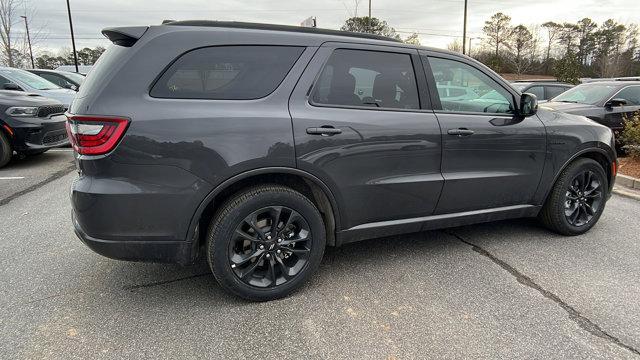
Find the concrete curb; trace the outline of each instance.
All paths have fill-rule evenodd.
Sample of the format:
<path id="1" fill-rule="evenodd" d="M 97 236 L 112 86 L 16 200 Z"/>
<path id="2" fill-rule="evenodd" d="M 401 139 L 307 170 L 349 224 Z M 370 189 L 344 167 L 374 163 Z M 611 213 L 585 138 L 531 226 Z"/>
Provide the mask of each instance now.
<path id="1" fill-rule="evenodd" d="M 640 190 L 640 179 L 638 179 L 633 177 L 620 174 L 619 173 L 616 177 L 615 185 L 623 186 L 628 188 Z"/>
<path id="2" fill-rule="evenodd" d="M 613 193 L 640 201 L 640 179 L 634 178 L 626 175 L 618 174 L 616 177 L 616 179 L 613 190 Z"/>

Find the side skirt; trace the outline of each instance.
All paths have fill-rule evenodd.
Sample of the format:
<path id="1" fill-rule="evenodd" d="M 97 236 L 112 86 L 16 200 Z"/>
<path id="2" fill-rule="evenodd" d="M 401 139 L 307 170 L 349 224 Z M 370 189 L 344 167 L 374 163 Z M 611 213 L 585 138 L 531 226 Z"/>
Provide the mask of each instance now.
<path id="1" fill-rule="evenodd" d="M 368 239 L 422 231 L 480 223 L 495 221 L 513 218 L 532 217 L 537 216 L 542 206 L 526 205 L 511 206 L 455 213 L 386 221 L 363 224 L 344 230 L 339 233 L 339 245 Z"/>

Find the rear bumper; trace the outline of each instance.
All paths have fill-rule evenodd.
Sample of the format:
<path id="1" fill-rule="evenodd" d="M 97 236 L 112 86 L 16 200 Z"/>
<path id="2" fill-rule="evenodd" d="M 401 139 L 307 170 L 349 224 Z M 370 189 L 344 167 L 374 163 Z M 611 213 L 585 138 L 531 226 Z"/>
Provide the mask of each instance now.
<path id="1" fill-rule="evenodd" d="M 191 229 L 192 219 L 199 205 L 211 190 L 209 185 L 189 172 L 175 166 L 153 166 L 121 164 L 113 161 L 108 157 L 85 159 L 81 157 L 76 159 L 79 167 L 79 175 L 72 183 L 70 191 L 73 224 L 78 237 L 95 252 L 110 258 L 133 261 L 157 262 L 186 264 L 195 261 L 199 248 L 199 238 L 197 222 Z"/>
<path id="2" fill-rule="evenodd" d="M 111 240 L 99 239 L 89 236 L 80 226 L 73 211 L 72 212 L 72 221 L 74 226 L 74 230 L 79 239 L 93 251 L 103 256 L 110 258 L 119 260 L 162 263 L 176 263 L 184 265 L 191 264 L 196 260 L 198 253 L 197 243 L 185 241 L 148 241 L 126 240 Z"/>

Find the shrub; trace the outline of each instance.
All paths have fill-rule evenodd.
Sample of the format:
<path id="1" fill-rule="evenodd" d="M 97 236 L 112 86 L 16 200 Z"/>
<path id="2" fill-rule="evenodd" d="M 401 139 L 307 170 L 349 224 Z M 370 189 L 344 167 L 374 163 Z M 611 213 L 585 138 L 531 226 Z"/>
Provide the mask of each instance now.
<path id="1" fill-rule="evenodd" d="M 631 116 L 624 115 L 624 128 L 620 137 L 621 142 L 625 144 L 624 148 L 627 153 L 632 157 L 636 159 L 640 159 L 640 112 L 636 112 Z"/>

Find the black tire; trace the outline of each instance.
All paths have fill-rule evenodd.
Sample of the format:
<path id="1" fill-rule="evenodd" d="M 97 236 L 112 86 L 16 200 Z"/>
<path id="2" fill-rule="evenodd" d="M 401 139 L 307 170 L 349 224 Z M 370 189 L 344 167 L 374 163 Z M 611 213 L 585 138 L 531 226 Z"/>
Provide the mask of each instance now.
<path id="1" fill-rule="evenodd" d="M 8 139 L 5 134 L 1 131 L 0 132 L 0 168 L 4 167 L 11 159 L 13 154 L 13 151 L 10 144 Z"/>
<path id="2" fill-rule="evenodd" d="M 603 213 L 608 195 L 608 183 L 606 173 L 600 164 L 592 159 L 580 158 L 568 165 L 562 172 L 553 187 L 539 215 L 541 222 L 549 229 L 562 235 L 571 236 L 583 234 L 592 228 Z M 601 184 L 594 189 L 574 191 L 579 188 L 578 184 L 582 181 L 590 187 L 594 187 L 596 183 Z M 576 222 L 571 220 L 576 215 Z M 588 179 L 584 176 L 593 176 Z"/>
<path id="3" fill-rule="evenodd" d="M 318 269 L 324 253 L 326 238 L 324 223 L 319 211 L 309 199 L 295 190 L 279 185 L 261 185 L 238 193 L 223 204 L 212 220 L 208 233 L 206 246 L 208 263 L 215 277 L 222 287 L 234 294 L 245 299 L 255 301 L 268 301 L 286 296 L 300 287 Z M 256 226 L 251 226 L 247 219 L 257 219 L 251 222 Z M 297 265 L 288 268 L 291 263 Z M 272 226 L 275 222 L 275 232 Z"/>

